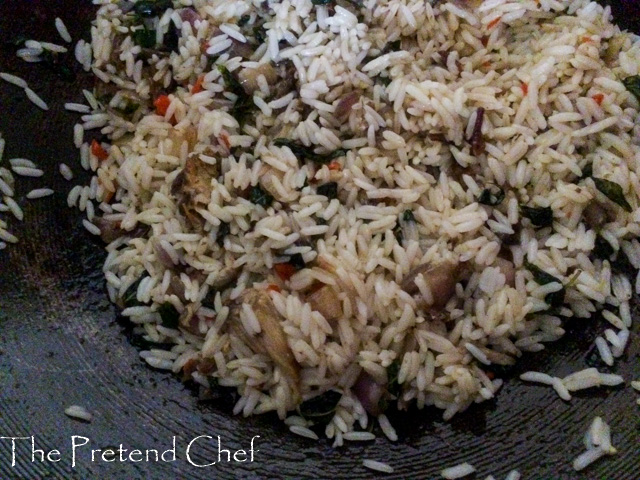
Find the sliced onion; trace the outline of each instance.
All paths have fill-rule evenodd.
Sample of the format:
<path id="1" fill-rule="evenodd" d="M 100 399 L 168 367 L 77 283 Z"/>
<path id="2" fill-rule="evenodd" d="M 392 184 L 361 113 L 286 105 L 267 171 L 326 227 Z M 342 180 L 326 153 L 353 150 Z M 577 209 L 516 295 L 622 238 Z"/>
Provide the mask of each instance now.
<path id="1" fill-rule="evenodd" d="M 386 386 L 376 382 L 374 378 L 366 372 L 362 371 L 352 388 L 352 390 L 361 403 L 363 407 L 369 413 L 376 416 L 381 413 L 380 402 L 383 396 L 386 392 Z"/>

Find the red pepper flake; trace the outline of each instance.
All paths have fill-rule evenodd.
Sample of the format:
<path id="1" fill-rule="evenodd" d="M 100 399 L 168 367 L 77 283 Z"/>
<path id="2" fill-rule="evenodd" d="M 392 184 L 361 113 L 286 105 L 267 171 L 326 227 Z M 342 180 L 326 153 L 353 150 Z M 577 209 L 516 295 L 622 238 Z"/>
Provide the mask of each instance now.
<path id="1" fill-rule="evenodd" d="M 335 161 L 331 161 L 328 165 L 328 169 L 332 171 L 340 171 L 342 168 L 341 164 L 338 161 L 334 160 Z"/>
<path id="2" fill-rule="evenodd" d="M 167 95 L 159 95 L 154 102 L 154 105 L 156 109 L 156 113 L 161 116 L 165 116 L 170 105 L 171 101 Z"/>
<path id="3" fill-rule="evenodd" d="M 487 377 L 491 380 L 492 380 L 496 377 L 495 376 L 494 372 L 490 371 L 486 371 L 485 373 Z"/>
<path id="4" fill-rule="evenodd" d="M 289 280 L 296 272 L 295 266 L 289 263 L 278 263 L 274 265 L 274 269 L 279 278 L 285 281 Z"/>
<path id="5" fill-rule="evenodd" d="M 203 86 L 204 76 L 199 76 L 191 91 L 192 94 L 196 94 L 203 91 L 204 90 Z"/>
<path id="6" fill-rule="evenodd" d="M 91 144 L 91 153 L 100 160 L 103 161 L 107 159 L 109 155 L 107 151 L 94 139 Z"/>
<path id="7" fill-rule="evenodd" d="M 588 36 L 583 36 L 581 39 L 580 43 L 584 44 L 585 43 L 592 43 L 593 41 L 592 37 Z"/>
<path id="8" fill-rule="evenodd" d="M 600 106 L 602 103 L 605 97 L 604 94 L 600 93 L 599 93 L 592 95 L 593 100 Z"/>
<path id="9" fill-rule="evenodd" d="M 483 63 L 483 65 L 486 69 L 487 68 L 491 67 L 491 62 L 488 60 Z"/>
<path id="10" fill-rule="evenodd" d="M 521 88 L 524 96 L 526 96 L 528 95 L 529 87 L 527 83 L 525 82 L 524 81 L 521 85 Z"/>
<path id="11" fill-rule="evenodd" d="M 206 41 L 202 41 L 200 44 L 200 50 L 201 54 L 205 55 L 207 50 L 210 46 L 209 43 Z"/>
<path id="12" fill-rule="evenodd" d="M 484 47 L 487 47 L 489 38 L 486 36 L 482 36 L 481 38 L 481 42 Z"/>
<path id="13" fill-rule="evenodd" d="M 228 150 L 231 148 L 230 138 L 227 132 L 223 130 L 223 132 L 222 130 L 218 139 L 221 144 Z"/>
<path id="14" fill-rule="evenodd" d="M 487 24 L 487 28 L 490 29 L 497 25 L 500 21 L 502 17 L 498 17 Z"/>
<path id="15" fill-rule="evenodd" d="M 113 198 L 115 194 L 115 192 L 110 190 L 106 190 L 103 196 L 102 201 L 103 203 L 107 203 L 108 205 Z"/>
<path id="16" fill-rule="evenodd" d="M 271 284 L 267 286 L 267 291 L 274 291 L 279 293 L 281 292 L 281 288 L 277 285 L 275 284 Z"/>

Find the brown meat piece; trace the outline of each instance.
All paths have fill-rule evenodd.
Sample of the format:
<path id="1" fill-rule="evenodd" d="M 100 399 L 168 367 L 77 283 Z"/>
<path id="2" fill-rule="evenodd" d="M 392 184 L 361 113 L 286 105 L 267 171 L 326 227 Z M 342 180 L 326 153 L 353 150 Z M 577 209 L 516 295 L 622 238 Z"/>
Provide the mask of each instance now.
<path id="1" fill-rule="evenodd" d="M 230 323 L 233 333 L 244 341 L 247 346 L 256 353 L 268 355 L 275 364 L 280 369 L 290 385 L 293 395 L 293 403 L 297 405 L 300 401 L 300 366 L 297 362 L 288 344 L 286 335 L 281 324 L 281 318 L 267 292 L 262 290 L 250 289 L 244 292 L 230 311 Z M 248 304 L 252 309 L 260 324 L 261 332 L 255 335 L 248 334 L 244 328 L 240 319 L 240 312 L 242 303 Z"/>
<path id="2" fill-rule="evenodd" d="M 171 192 L 178 199 L 178 206 L 180 211 L 190 225 L 197 230 L 202 230 L 204 223 L 204 219 L 197 213 L 196 208 L 205 208 L 210 199 L 212 190 L 211 180 L 218 177 L 220 167 L 203 162 L 199 157 L 189 157 L 186 162 L 184 168 L 175 179 L 172 185 Z"/>

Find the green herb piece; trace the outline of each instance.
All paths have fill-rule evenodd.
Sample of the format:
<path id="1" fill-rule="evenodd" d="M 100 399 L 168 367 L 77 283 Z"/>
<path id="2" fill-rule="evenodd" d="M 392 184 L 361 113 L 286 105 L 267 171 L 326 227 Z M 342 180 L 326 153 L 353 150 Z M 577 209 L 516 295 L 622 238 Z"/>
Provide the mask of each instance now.
<path id="1" fill-rule="evenodd" d="M 608 198 L 626 211 L 630 213 L 633 209 L 624 196 L 624 193 L 620 185 L 611 181 L 594 177 L 593 180 L 596 186 L 596 188 Z"/>
<path id="2" fill-rule="evenodd" d="M 387 380 L 388 378 L 387 387 L 387 391 L 395 397 L 399 397 L 401 392 L 401 386 L 398 382 L 398 376 L 401 364 L 399 360 L 394 360 L 387 368 Z"/>
<path id="3" fill-rule="evenodd" d="M 553 222 L 553 213 L 551 207 L 530 207 L 522 205 L 521 204 L 520 209 L 522 215 L 530 220 L 533 225 L 537 227 L 544 227 L 551 226 Z"/>
<path id="4" fill-rule="evenodd" d="M 583 173 L 581 179 L 585 179 L 593 176 L 593 163 L 590 163 L 586 165 L 582 170 Z"/>
<path id="5" fill-rule="evenodd" d="M 244 26 L 250 21 L 251 17 L 250 15 L 242 15 L 240 19 L 238 20 L 237 25 L 240 28 L 244 27 Z"/>
<path id="6" fill-rule="evenodd" d="M 640 74 L 635 76 L 631 76 L 624 79 L 623 83 L 629 92 L 631 92 L 640 102 Z"/>
<path id="7" fill-rule="evenodd" d="M 147 277 L 147 275 L 143 275 L 126 290 L 122 300 L 125 308 L 136 306 L 142 306 L 143 304 L 137 300 L 137 291 L 142 280 Z"/>
<path id="8" fill-rule="evenodd" d="M 170 51 L 177 52 L 179 51 L 179 41 L 181 33 L 172 21 L 169 26 L 168 31 L 164 34 L 163 39 L 163 43 L 166 48 Z"/>
<path id="9" fill-rule="evenodd" d="M 320 6 L 325 5 L 329 5 L 335 3 L 335 0 L 311 0 L 313 5 Z"/>
<path id="10" fill-rule="evenodd" d="M 337 198 L 338 187 L 336 182 L 329 182 L 324 184 L 317 187 L 316 192 L 319 196 L 320 195 L 326 196 L 329 200 Z"/>
<path id="11" fill-rule="evenodd" d="M 274 199 L 273 196 L 263 190 L 260 185 L 255 185 L 257 186 L 252 187 L 250 194 L 250 201 L 255 204 L 259 205 L 265 208 L 269 207 L 272 203 Z"/>
<path id="12" fill-rule="evenodd" d="M 175 307 L 170 302 L 166 302 L 158 308 L 158 312 L 161 317 L 163 327 L 175 329 L 179 326 L 179 314 Z"/>
<path id="13" fill-rule="evenodd" d="M 401 48 L 401 40 L 399 39 L 394 41 L 393 41 L 386 44 L 383 50 L 383 52 L 390 52 L 399 51 Z"/>
<path id="14" fill-rule="evenodd" d="M 221 247 L 223 247 L 225 238 L 230 232 L 230 227 L 229 223 L 223 222 L 221 222 L 218 228 L 218 231 L 216 237 L 216 243 Z"/>
<path id="15" fill-rule="evenodd" d="M 412 211 L 410 210 L 405 210 L 403 213 L 402 217 L 403 221 L 408 222 L 416 222 L 415 217 Z"/>
<path id="16" fill-rule="evenodd" d="M 563 283 L 559 279 L 552 275 L 546 272 L 535 265 L 525 261 L 525 266 L 528 270 L 532 272 L 535 281 L 541 286 L 556 282 L 557 283 Z"/>
<path id="17" fill-rule="evenodd" d="M 394 236 L 399 244 L 403 244 L 402 243 L 404 239 L 404 234 L 401 226 L 399 222 L 398 221 L 393 229 L 393 232 Z"/>
<path id="18" fill-rule="evenodd" d="M 237 120 L 240 126 L 244 125 L 246 119 L 254 106 L 252 97 L 246 94 L 245 90 L 235 76 L 223 65 L 218 65 L 218 69 L 222 76 L 227 90 L 228 90 L 236 96 L 236 100 L 230 111 L 231 115 Z"/>
<path id="19" fill-rule="evenodd" d="M 478 199 L 479 203 L 490 206 L 497 206 L 501 204 L 505 198 L 505 194 L 504 190 L 499 187 L 495 185 L 485 189 L 480 195 Z"/>
<path id="20" fill-rule="evenodd" d="M 381 85 L 386 87 L 387 86 L 391 83 L 392 79 L 388 77 L 384 77 L 380 75 L 377 75 L 374 79 L 377 84 Z"/>
<path id="21" fill-rule="evenodd" d="M 330 390 L 318 396 L 304 402 L 299 407 L 300 415 L 305 418 L 312 419 L 320 423 L 328 423 L 334 415 L 338 403 L 342 395 L 339 393 Z"/>
<path id="22" fill-rule="evenodd" d="M 292 265 L 297 269 L 295 270 L 301 270 L 305 268 L 306 264 L 301 254 L 297 253 L 290 256 L 288 263 Z"/>
<path id="23" fill-rule="evenodd" d="M 290 139 L 278 138 L 274 140 L 273 144 L 280 147 L 284 146 L 288 147 L 294 154 L 294 155 L 300 159 L 307 159 L 319 164 L 326 164 L 335 159 L 346 155 L 346 149 L 339 149 L 333 152 L 326 154 L 318 154 L 314 152 L 312 147 L 307 147 Z"/>
<path id="24" fill-rule="evenodd" d="M 551 283 L 560 283 L 562 286 L 562 281 L 550 274 L 544 271 L 535 265 L 525 261 L 525 267 L 533 274 L 535 282 L 542 286 Z M 545 302 L 554 308 L 560 307 L 564 302 L 566 291 L 564 285 L 561 290 L 547 294 L 545 298 Z"/>
<path id="25" fill-rule="evenodd" d="M 135 3 L 133 10 L 137 16 L 144 18 L 148 18 L 157 17 L 165 11 L 173 6 L 172 0 L 142 0 Z"/>
<path id="26" fill-rule="evenodd" d="M 143 48 L 151 48 L 155 47 L 156 43 L 156 34 L 155 30 L 149 30 L 145 28 L 133 31 L 132 38 L 135 44 Z"/>
<path id="27" fill-rule="evenodd" d="M 598 234 L 596 237 L 593 252 L 596 258 L 603 260 L 609 260 L 611 256 L 615 253 L 615 251 L 609 242 L 600 235 Z"/>
<path id="28" fill-rule="evenodd" d="M 252 32 L 254 37 L 258 43 L 259 44 L 261 44 L 265 42 L 266 38 L 266 30 L 262 24 L 261 25 L 257 25 L 253 28 Z"/>

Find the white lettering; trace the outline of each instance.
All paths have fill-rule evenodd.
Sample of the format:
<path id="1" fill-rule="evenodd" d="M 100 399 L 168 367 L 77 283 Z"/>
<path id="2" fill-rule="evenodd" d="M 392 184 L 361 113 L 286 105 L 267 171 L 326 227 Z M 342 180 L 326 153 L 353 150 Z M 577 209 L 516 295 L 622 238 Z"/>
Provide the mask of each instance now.
<path id="1" fill-rule="evenodd" d="M 89 442 L 89 438 L 80 436 L 73 435 L 71 439 L 72 443 L 72 468 L 75 468 L 76 460 L 76 448 L 85 445 Z M 79 439 L 84 440 L 84 443 L 76 443 L 76 439 Z"/>
<path id="2" fill-rule="evenodd" d="M 198 468 L 202 468 L 210 466 L 215 464 L 215 462 L 210 463 L 201 465 L 192 461 L 190 454 L 190 450 L 191 448 L 199 439 L 204 438 L 210 439 L 213 437 L 206 435 L 201 435 L 191 440 L 188 445 L 185 452 L 187 461 L 192 465 Z"/>
<path id="3" fill-rule="evenodd" d="M 11 439 L 12 449 L 12 458 L 11 467 L 15 467 L 16 460 L 15 449 L 16 449 L 15 442 L 16 440 L 31 439 L 32 439 L 33 442 L 33 437 L 0 437 L 0 440 L 9 439 Z"/>

